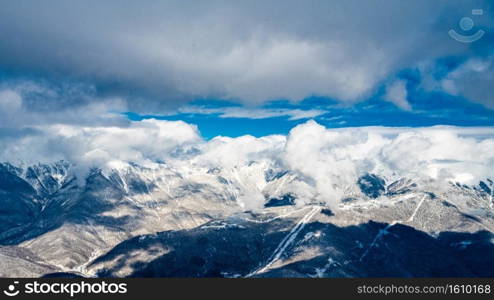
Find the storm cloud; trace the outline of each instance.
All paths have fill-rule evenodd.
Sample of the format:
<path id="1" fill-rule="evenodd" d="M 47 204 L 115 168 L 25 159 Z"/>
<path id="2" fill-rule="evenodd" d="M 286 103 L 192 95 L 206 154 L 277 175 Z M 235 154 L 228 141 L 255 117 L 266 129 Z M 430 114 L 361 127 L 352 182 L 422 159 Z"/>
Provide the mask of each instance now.
<path id="1" fill-rule="evenodd" d="M 351 1 L 202 1 L 198 2 L 170 1 L 18 1 L 2 1 L 0 12 L 0 66 L 4 88 L 1 98 L 12 90 L 19 89 L 19 79 L 36 82 L 39 86 L 55 85 L 61 95 L 37 97 L 24 96 L 21 109 L 39 112 L 49 107 L 53 111 L 76 107 L 83 112 L 84 107 L 94 108 L 94 102 L 103 103 L 108 111 L 158 112 L 173 109 L 193 99 L 202 98 L 226 99 L 253 106 L 277 99 L 298 101 L 314 94 L 347 103 L 365 100 L 404 69 L 418 67 L 444 57 L 464 57 L 486 59 L 492 42 L 492 36 L 488 34 L 474 46 L 453 41 L 446 33 L 453 28 L 461 17 L 470 13 L 473 8 L 484 8 L 484 15 L 476 21 L 476 25 L 488 31 L 493 28 L 492 1 L 451 1 L 443 0 L 393 1 L 387 0 Z M 467 96 L 482 92 L 469 90 L 461 84 L 461 76 L 452 74 L 449 82 Z M 1 109 L 19 109 L 13 97 L 2 101 Z M 487 86 L 482 71 L 475 72 L 480 87 Z M 397 104 L 409 109 L 403 97 L 394 95 Z M 490 107 L 492 103 L 480 102 Z M 485 71 L 492 73 L 492 66 Z"/>

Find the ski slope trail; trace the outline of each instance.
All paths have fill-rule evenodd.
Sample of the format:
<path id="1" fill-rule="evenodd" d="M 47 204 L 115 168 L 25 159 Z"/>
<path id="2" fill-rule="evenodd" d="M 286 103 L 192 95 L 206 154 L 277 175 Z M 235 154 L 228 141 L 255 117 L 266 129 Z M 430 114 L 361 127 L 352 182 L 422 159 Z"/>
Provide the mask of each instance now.
<path id="1" fill-rule="evenodd" d="M 416 215 L 422 205 L 427 197 L 427 195 L 423 195 L 423 196 L 417 205 L 409 218 L 405 221 L 399 220 L 395 220 L 388 224 L 384 229 L 380 229 L 378 233 L 375 237 L 371 244 L 362 255 L 359 259 L 360 263 L 367 256 L 371 249 L 375 247 L 379 240 L 389 233 L 388 230 L 392 227 L 397 224 L 401 224 L 404 222 L 413 222 Z"/>
<path id="2" fill-rule="evenodd" d="M 298 235 L 302 230 L 310 221 L 321 209 L 321 207 L 318 206 L 314 207 L 306 214 L 301 219 L 292 229 L 285 237 L 280 243 L 275 250 L 271 255 L 264 266 L 259 268 L 252 272 L 246 275 L 245 277 L 251 277 L 264 272 L 268 270 L 276 261 L 280 259 L 280 258 L 288 247 L 292 244 Z"/>
<path id="3" fill-rule="evenodd" d="M 427 196 L 428 195 L 424 195 L 415 209 L 410 217 L 407 221 L 408 222 L 413 222 L 414 219 L 417 213 L 425 200 Z"/>

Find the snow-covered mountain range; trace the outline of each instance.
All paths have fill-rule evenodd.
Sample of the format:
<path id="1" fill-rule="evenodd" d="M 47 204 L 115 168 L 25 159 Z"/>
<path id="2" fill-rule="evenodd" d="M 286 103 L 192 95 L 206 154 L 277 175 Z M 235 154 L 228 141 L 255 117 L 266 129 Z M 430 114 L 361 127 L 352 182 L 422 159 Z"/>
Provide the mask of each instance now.
<path id="1" fill-rule="evenodd" d="M 0 164 L 0 245 L 1 276 L 73 276 L 219 276 L 223 277 L 264 276 L 492 276 L 493 272 L 485 263 L 494 263 L 493 247 L 494 217 L 493 205 L 494 183 L 490 178 L 472 185 L 450 182 L 440 187 L 434 186 L 440 182 L 413 178 L 388 178 L 379 174 L 363 174 L 353 184 L 341 188 L 343 197 L 337 205 L 315 199 L 302 199 L 295 193 L 296 187 L 313 184 L 311 180 L 291 170 L 281 170 L 276 163 L 254 162 L 231 168 L 197 168 L 177 169 L 165 163 L 160 163 L 151 168 L 132 163 L 104 171 L 95 168 L 89 171 L 82 186 L 75 177 L 70 162 L 60 162 L 19 167 L 8 163 Z M 260 207 L 245 208 L 250 195 L 261 198 L 254 201 L 263 203 Z"/>

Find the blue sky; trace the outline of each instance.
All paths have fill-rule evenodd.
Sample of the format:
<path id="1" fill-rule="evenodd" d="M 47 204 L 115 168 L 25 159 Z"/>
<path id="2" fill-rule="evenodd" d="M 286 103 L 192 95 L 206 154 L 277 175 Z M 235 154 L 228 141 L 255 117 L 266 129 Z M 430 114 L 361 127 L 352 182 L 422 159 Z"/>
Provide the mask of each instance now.
<path id="1" fill-rule="evenodd" d="M 413 111 L 403 111 L 392 104 L 378 99 L 373 99 L 350 106 L 342 106 L 330 99 L 320 98 L 310 98 L 296 104 L 292 104 L 286 101 L 279 101 L 270 103 L 260 108 L 265 110 L 278 109 L 284 109 L 288 112 L 293 109 L 305 110 L 318 109 L 326 112 L 318 116 L 311 118 L 328 128 L 356 127 L 365 126 L 420 127 L 439 125 L 470 126 L 494 126 L 494 111 L 460 97 L 454 97 L 441 93 L 419 93 L 410 101 L 417 109 Z M 242 107 L 229 102 L 209 100 L 201 100 L 190 103 L 190 107 L 215 108 L 213 113 L 173 113 L 169 115 L 159 115 L 139 114 L 130 112 L 124 113 L 132 121 L 152 118 L 166 120 L 181 120 L 198 126 L 203 136 L 209 139 L 218 135 L 234 137 L 248 134 L 258 137 L 273 134 L 286 134 L 297 125 L 305 122 L 310 118 L 304 118 L 293 120 L 288 116 L 270 117 L 259 119 L 244 117 L 220 117 L 221 113 L 216 112 L 227 107 Z"/>

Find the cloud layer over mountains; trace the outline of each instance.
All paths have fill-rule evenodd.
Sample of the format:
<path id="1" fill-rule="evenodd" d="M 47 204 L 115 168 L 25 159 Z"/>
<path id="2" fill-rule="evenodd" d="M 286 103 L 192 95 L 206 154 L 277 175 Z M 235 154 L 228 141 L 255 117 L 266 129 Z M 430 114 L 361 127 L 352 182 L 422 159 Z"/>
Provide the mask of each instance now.
<path id="1" fill-rule="evenodd" d="M 212 169 L 241 170 L 253 163 L 261 163 L 276 169 L 291 172 L 305 179 L 306 186 L 298 186 L 292 191 L 300 197 L 336 203 L 342 198 L 345 187 L 354 186 L 359 177 L 367 173 L 374 173 L 390 178 L 404 178 L 442 183 L 449 181 L 477 185 L 479 181 L 494 177 L 494 128 L 482 128 L 435 127 L 407 129 L 378 127 L 338 129 L 327 129 L 312 121 L 293 128 L 288 136 L 275 135 L 258 138 L 247 136 L 235 138 L 217 137 L 209 141 L 202 139 L 196 127 L 181 121 L 160 121 L 151 119 L 132 123 L 128 128 L 116 127 L 91 127 L 61 126 L 39 127 L 37 135 L 31 135 L 11 141 L 0 140 L 0 161 L 8 161 L 14 164 L 33 164 L 41 162 L 54 162 L 62 159 L 74 164 L 74 171 L 79 178 L 84 178 L 92 167 L 100 168 L 104 171 L 126 168 L 130 162 L 152 168 L 164 163 L 182 173 L 206 172 Z"/>

